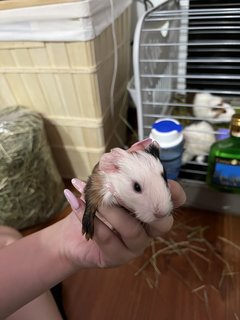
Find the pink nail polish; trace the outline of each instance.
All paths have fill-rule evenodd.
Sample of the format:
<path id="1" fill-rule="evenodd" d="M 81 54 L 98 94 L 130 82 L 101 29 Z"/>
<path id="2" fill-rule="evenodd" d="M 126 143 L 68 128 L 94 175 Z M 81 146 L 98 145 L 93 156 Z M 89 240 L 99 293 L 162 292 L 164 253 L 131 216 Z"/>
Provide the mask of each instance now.
<path id="1" fill-rule="evenodd" d="M 71 180 L 72 185 L 79 191 L 82 193 L 84 187 L 84 183 L 80 180 L 75 178 Z"/>
<path id="2" fill-rule="evenodd" d="M 80 208 L 79 203 L 76 197 L 75 196 L 70 190 L 66 189 L 64 190 L 64 194 L 67 200 L 71 206 L 73 210 L 78 210 Z"/>

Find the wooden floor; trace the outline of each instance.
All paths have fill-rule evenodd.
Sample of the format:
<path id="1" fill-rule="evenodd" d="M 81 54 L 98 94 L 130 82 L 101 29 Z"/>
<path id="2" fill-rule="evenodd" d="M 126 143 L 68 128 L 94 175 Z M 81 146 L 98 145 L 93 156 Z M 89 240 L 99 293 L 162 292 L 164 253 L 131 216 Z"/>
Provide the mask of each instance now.
<path id="1" fill-rule="evenodd" d="M 91 320 L 203 320 L 207 319 L 220 320 L 240 320 L 240 252 L 239 248 L 240 242 L 240 218 L 228 215 L 222 215 L 194 209 L 185 208 L 177 212 L 173 229 L 165 238 L 166 244 L 156 243 L 154 247 L 149 248 L 143 256 L 126 265 L 119 268 L 104 270 L 82 270 L 64 282 L 63 287 L 64 305 L 68 320 L 86 319 Z M 160 255 L 154 260 L 137 276 L 135 274 L 157 250 L 162 250 Z M 157 273 L 156 265 L 161 274 Z"/>

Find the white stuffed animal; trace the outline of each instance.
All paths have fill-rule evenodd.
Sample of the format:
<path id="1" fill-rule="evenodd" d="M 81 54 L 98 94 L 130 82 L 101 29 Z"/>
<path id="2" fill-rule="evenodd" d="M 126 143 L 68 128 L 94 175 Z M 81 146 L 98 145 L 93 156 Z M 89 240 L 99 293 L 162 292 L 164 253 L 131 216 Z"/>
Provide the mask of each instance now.
<path id="1" fill-rule="evenodd" d="M 194 98 L 193 103 L 193 112 L 194 116 L 201 119 L 205 119 L 210 122 L 213 123 L 230 122 L 232 116 L 235 112 L 235 111 L 231 105 L 227 103 L 225 103 L 221 97 L 213 95 L 209 93 L 201 92 L 203 93 L 197 93 Z"/>
<path id="2" fill-rule="evenodd" d="M 209 123 L 205 121 L 200 121 L 202 122 L 192 124 L 184 128 L 183 132 L 184 138 L 184 150 L 182 158 L 182 163 L 184 164 L 189 161 L 191 161 L 193 157 L 197 156 L 196 161 L 200 163 L 203 162 L 206 155 L 209 151 L 211 146 L 216 140 L 213 127 Z"/>

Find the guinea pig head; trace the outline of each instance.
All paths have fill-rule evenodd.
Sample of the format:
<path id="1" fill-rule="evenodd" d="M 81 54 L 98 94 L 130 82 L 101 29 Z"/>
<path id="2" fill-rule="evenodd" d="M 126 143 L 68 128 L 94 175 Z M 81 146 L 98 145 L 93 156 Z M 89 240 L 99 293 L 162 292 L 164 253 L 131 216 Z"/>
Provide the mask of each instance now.
<path id="1" fill-rule="evenodd" d="M 127 151 L 117 148 L 113 149 L 110 153 L 105 154 L 100 161 L 99 165 L 99 169 L 105 174 L 108 191 L 115 199 L 117 203 L 121 205 L 134 214 L 140 221 L 148 223 L 170 214 L 173 208 L 170 191 L 169 190 L 164 169 L 159 158 L 159 145 L 155 142 L 148 141 L 144 140 L 144 144 L 143 142 L 134 145 Z"/>

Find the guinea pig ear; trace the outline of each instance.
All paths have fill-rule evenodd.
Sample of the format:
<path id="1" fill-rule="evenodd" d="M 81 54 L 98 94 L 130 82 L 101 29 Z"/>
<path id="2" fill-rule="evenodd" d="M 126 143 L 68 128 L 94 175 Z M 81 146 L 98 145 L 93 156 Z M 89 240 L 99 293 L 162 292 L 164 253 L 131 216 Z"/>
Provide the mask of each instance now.
<path id="1" fill-rule="evenodd" d="M 99 162 L 99 169 L 104 172 L 106 173 L 110 173 L 117 172 L 119 169 L 119 162 L 122 158 L 126 156 L 126 151 L 123 150 L 119 148 L 115 148 L 111 150 L 111 152 L 103 154 Z"/>
<path id="2" fill-rule="evenodd" d="M 134 144 L 126 151 L 128 152 L 135 152 L 143 150 L 147 148 L 153 141 L 151 138 L 147 138 Z"/>
<path id="3" fill-rule="evenodd" d="M 159 160 L 160 158 L 160 146 L 157 141 L 153 141 L 144 151 L 148 153 L 149 154 L 150 154 L 154 157 Z"/>

